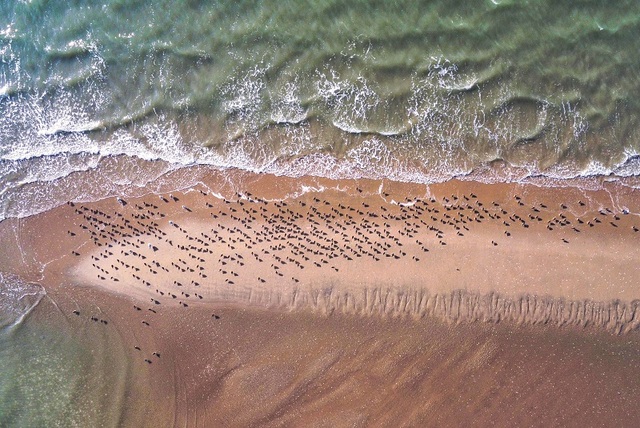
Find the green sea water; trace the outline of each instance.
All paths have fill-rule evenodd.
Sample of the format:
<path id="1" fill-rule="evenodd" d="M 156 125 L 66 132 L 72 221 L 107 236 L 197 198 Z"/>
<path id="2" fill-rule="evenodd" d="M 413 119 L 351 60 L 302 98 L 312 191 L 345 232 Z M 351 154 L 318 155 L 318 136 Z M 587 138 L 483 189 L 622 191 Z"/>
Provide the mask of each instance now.
<path id="1" fill-rule="evenodd" d="M 510 181 L 539 176 L 563 179 L 591 175 L 635 176 L 640 171 L 638 129 L 640 70 L 639 5 L 631 1 L 354 1 L 153 1 L 5 1 L 0 6 L 0 176 L 3 182 L 3 216 L 23 216 L 58 204 L 54 187 L 75 172 L 104 168 L 104 193 L 116 193 L 129 183 L 142 184 L 172 169 L 198 164 L 295 176 L 307 174 L 340 178 L 355 177 L 385 178 L 431 183 L 465 175 L 481 180 L 490 177 Z M 63 194 L 75 200 L 102 196 L 65 182 Z M 104 158 L 123 155 L 128 167 L 113 171 L 104 167 Z M 37 196 L 30 209 L 24 201 L 26 193 Z M 139 166 L 145 160 L 157 164 L 150 168 Z"/>

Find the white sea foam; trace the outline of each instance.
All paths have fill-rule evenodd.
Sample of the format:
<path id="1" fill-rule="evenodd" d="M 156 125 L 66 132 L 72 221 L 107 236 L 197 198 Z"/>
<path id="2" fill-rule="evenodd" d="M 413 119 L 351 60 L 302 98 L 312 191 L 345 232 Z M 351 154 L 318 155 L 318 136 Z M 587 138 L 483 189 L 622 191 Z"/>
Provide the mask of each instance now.
<path id="1" fill-rule="evenodd" d="M 307 118 L 307 110 L 302 106 L 302 102 L 299 95 L 299 89 L 296 80 L 285 82 L 284 87 L 273 96 L 271 98 L 271 118 L 275 123 L 286 124 L 299 124 Z"/>
<path id="2" fill-rule="evenodd" d="M 309 175 L 336 178 L 387 178 L 400 181 L 429 183 L 467 177 L 481 181 L 516 181 L 543 174 L 553 179 L 614 174 L 623 178 L 640 174 L 640 162 L 635 151 L 628 150 L 625 161 L 611 167 L 593 159 L 585 169 L 566 162 L 542 169 L 534 162 L 505 161 L 508 167 L 497 171 L 490 164 L 492 159 L 507 159 L 514 141 L 520 138 L 536 138 L 541 129 L 562 138 L 562 129 L 570 129 L 573 140 L 559 141 L 557 157 L 570 144 L 582 147 L 590 125 L 574 103 L 566 102 L 556 106 L 543 100 L 537 104 L 536 115 L 527 130 L 520 126 L 508 104 L 514 95 L 504 86 L 493 95 L 500 105 L 495 111 L 483 110 L 481 87 L 469 94 L 459 94 L 475 87 L 479 79 L 472 73 L 466 74 L 447 59 L 433 57 L 426 75 L 414 74 L 404 107 L 387 114 L 405 115 L 398 122 L 406 123 L 406 129 L 384 124 L 387 96 L 375 81 L 360 74 L 349 76 L 330 67 L 323 71 L 316 70 L 311 89 L 316 93 L 303 102 L 299 79 L 294 76 L 273 90 L 268 77 L 269 65 L 261 62 L 245 71 L 240 71 L 221 88 L 221 106 L 226 117 L 221 131 L 227 137 L 211 148 L 206 148 L 188 135 L 172 116 L 154 111 L 150 106 L 121 119 L 100 116 L 109 103 L 101 77 L 106 71 L 98 46 L 88 38 L 70 41 L 64 48 L 89 51 L 94 74 L 80 88 L 79 94 L 60 88 L 47 93 L 0 97 L 0 142 L 4 215 L 29 215 L 69 199 L 95 198 L 127 191 L 127 186 L 143 186 L 163 173 L 187 166 L 203 165 L 293 176 Z M 343 132 L 341 141 L 327 141 L 322 129 L 311 127 L 309 118 L 317 114 Z M 93 193 L 79 190 L 70 191 L 70 176 L 77 171 L 85 175 L 97 186 Z M 104 159 L 130 157 L 126 168 L 106 169 Z M 139 160 L 160 161 L 161 168 L 140 171 Z M 28 202 L 36 196 L 28 196 L 21 190 L 38 193 L 38 202 Z M 8 82 L 0 87 L 0 95 L 11 90 Z M 331 147 L 340 147 L 341 153 L 331 153 Z M 476 154 L 474 144 L 483 147 Z M 101 185 L 99 177 L 109 182 Z"/>
<path id="3" fill-rule="evenodd" d="M 0 32 L 0 36 L 6 39 L 14 39 L 17 33 L 14 26 L 14 23 L 9 23 L 9 24 L 4 27 L 6 28 L 1 29 Z"/>
<path id="4" fill-rule="evenodd" d="M 226 124 L 228 139 L 231 140 L 238 138 L 248 132 L 253 132 L 259 129 L 264 120 L 261 114 L 264 110 L 265 94 L 266 83 L 265 82 L 265 74 L 268 70 L 268 65 L 262 64 L 258 64 L 241 75 L 236 77 L 223 87 L 221 91 L 223 99 L 222 105 L 227 117 Z"/>
<path id="5" fill-rule="evenodd" d="M 63 118 L 50 125 L 50 128 L 46 129 L 38 129 L 37 134 L 44 136 L 51 136 L 62 133 L 80 133 L 98 130 L 104 127 L 103 123 L 100 121 L 90 121 L 85 123 L 69 122 L 68 118 Z"/>
<path id="6" fill-rule="evenodd" d="M 352 80 L 343 79 L 338 71 L 330 70 L 326 72 L 316 71 L 317 78 L 315 87 L 318 95 L 323 101 L 327 113 L 331 118 L 332 124 L 340 130 L 350 133 L 394 133 L 396 130 L 386 130 L 378 131 L 371 121 L 371 114 L 382 105 L 382 100 L 377 90 L 370 81 L 361 75 Z"/>

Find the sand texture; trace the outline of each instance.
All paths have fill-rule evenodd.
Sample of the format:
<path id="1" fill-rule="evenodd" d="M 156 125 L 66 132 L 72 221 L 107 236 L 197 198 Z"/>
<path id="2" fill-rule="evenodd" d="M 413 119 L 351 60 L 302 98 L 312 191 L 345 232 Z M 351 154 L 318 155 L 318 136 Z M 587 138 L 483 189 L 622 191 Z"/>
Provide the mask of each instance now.
<path id="1" fill-rule="evenodd" d="M 213 176 L 197 187 L 171 193 L 153 191 L 136 198 L 125 196 L 89 203 L 75 202 L 27 219 L 0 223 L 2 269 L 43 284 L 50 298 L 77 323 L 117 330 L 130 353 L 130 364 L 151 397 L 173 403 L 170 407 L 133 400 L 124 422 L 195 426 L 436 426 L 465 424 L 483 426 L 605 424 L 638 420 L 638 350 L 640 255 L 640 199 L 635 190 L 611 183 L 592 191 L 571 188 L 542 188 L 531 185 L 454 182 L 430 186 L 368 181 L 335 181 L 311 178 L 293 179 L 242 173 Z"/>

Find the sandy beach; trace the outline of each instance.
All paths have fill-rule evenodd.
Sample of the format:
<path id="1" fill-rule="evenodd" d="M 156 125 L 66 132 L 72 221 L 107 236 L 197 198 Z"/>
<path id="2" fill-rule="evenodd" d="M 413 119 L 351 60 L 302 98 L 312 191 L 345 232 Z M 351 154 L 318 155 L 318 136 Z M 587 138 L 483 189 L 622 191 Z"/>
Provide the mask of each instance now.
<path id="1" fill-rule="evenodd" d="M 130 403 L 125 412 L 124 425 L 247 426 L 382 426 L 403 425 L 452 426 L 464 420 L 478 426 L 611 424 L 639 419 L 637 373 L 639 308 L 637 281 L 640 276 L 640 199 L 636 190 L 617 183 L 603 183 L 599 190 L 453 181 L 429 186 L 381 181 L 289 178 L 229 171 L 211 175 L 198 186 L 169 194 L 150 187 L 144 196 L 112 198 L 90 203 L 74 202 L 30 218 L 0 222 L 1 268 L 43 285 L 51 301 L 76 324 L 115 330 L 124 344 L 132 375 Z"/>
<path id="2" fill-rule="evenodd" d="M 547 427 L 640 427 L 640 91 L 640 2 L 510 1 L 284 1 L 12 1 L 0 2 L 0 408 L 0 427 L 73 427 Z"/>

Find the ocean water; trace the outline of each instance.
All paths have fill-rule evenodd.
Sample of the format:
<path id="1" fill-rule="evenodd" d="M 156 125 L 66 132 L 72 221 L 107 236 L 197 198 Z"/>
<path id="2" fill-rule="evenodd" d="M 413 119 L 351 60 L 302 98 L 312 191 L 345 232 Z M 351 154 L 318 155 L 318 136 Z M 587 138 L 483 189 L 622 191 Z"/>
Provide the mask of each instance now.
<path id="1" fill-rule="evenodd" d="M 196 164 L 297 176 L 304 174 L 334 177 L 385 177 L 403 181 L 434 182 L 469 176 L 479 180 L 521 180 L 531 176 L 561 179 L 593 175 L 634 176 L 640 173 L 639 112 L 640 74 L 640 7 L 637 2 L 567 1 L 346 1 L 329 0 L 297 1 L 81 1 L 8 0 L 0 3 L 0 217 L 30 215 L 70 199 L 89 200 L 139 187 L 175 169 Z"/>
<path id="2" fill-rule="evenodd" d="M 189 185 L 188 177 L 179 183 L 161 183 L 166 174 L 195 165 L 297 176 L 306 174 L 337 178 L 381 178 L 424 183 L 445 181 L 455 177 L 486 181 L 561 180 L 604 175 L 620 180 L 640 175 L 640 9 L 638 1 L 564 0 L 393 0 L 264 0 L 123 0 L 87 1 L 3 0 L 0 4 L 0 218 L 29 216 L 71 200 L 86 201 L 118 194 L 135 194 L 152 182 L 179 188 Z M 68 426 L 117 425 L 118 403 L 100 401 L 100 394 L 122 398 L 121 382 L 102 382 L 114 365 L 95 358 L 91 350 L 108 348 L 109 341 L 87 343 L 64 334 L 65 319 L 32 321 L 40 305 L 50 303 L 41 289 L 5 275 L 0 280 L 0 426 Z M 99 390 L 104 383 L 121 389 Z M 42 327 L 62 324 L 62 330 Z M 85 385 L 97 387 L 91 395 Z"/>

